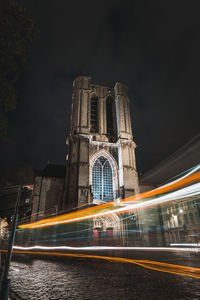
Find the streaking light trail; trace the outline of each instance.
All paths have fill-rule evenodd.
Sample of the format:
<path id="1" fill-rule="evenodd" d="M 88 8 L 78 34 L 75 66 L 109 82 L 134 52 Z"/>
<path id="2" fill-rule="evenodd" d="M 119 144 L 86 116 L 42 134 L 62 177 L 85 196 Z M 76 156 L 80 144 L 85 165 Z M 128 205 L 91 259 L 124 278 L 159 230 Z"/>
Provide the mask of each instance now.
<path id="1" fill-rule="evenodd" d="M 112 202 L 105 204 L 92 207 L 75 212 L 62 215 L 45 219 L 40 220 L 29 224 L 24 224 L 19 226 L 19 228 L 34 228 L 51 226 L 59 224 L 79 221 L 92 218 L 99 216 L 103 216 L 115 213 L 125 212 L 132 209 L 141 208 L 156 204 L 174 200 L 180 198 L 196 195 L 199 193 L 199 186 L 193 185 L 185 189 L 183 189 L 184 186 L 188 185 L 200 180 L 200 164 L 194 168 L 182 177 L 151 191 L 146 192 L 138 195 L 123 199 L 119 203 L 115 202 Z M 133 201 L 148 199 L 150 197 L 156 196 L 170 191 L 171 193 L 162 197 L 152 200 L 151 204 L 147 204 L 143 202 L 138 204 L 138 206 L 129 203 Z M 172 191 L 177 189 L 183 188 L 173 193 Z M 125 207 L 121 207 L 122 204 L 127 206 Z"/>
<path id="2" fill-rule="evenodd" d="M 159 204 L 163 204 L 167 202 L 185 198 L 198 195 L 200 194 L 200 183 L 196 183 L 191 185 L 172 192 L 163 196 L 157 197 L 147 201 L 138 203 L 128 204 L 122 207 L 113 207 L 109 209 L 105 210 L 105 206 L 102 210 L 101 206 L 94 207 L 89 214 L 87 210 L 83 210 L 79 212 L 62 216 L 54 217 L 47 219 L 42 220 L 29 224 L 20 225 L 19 228 L 35 228 L 51 226 L 60 224 L 80 221 L 97 217 L 105 216 L 110 214 L 117 213 L 122 213 L 133 210 L 139 209 L 143 209 L 154 206 Z M 197 175 L 194 177 L 200 179 L 200 172 L 189 176 Z"/>
<path id="3" fill-rule="evenodd" d="M 18 245 L 30 234 L 30 240 L 32 245 L 32 239 L 36 237 L 35 246 L 14 246 L 14 253 L 26 253 L 32 255 L 56 256 L 101 259 L 107 260 L 111 262 L 130 263 L 135 264 L 150 269 L 158 271 L 193 277 L 200 279 L 200 268 L 196 268 L 148 260 L 132 259 L 130 256 L 140 258 L 143 256 L 137 257 L 141 251 L 146 259 L 146 252 L 152 253 L 154 258 L 159 252 L 163 253 L 161 257 L 165 256 L 174 258 L 179 253 L 185 253 L 182 257 L 194 255 L 200 252 L 200 246 L 197 231 L 193 230 L 193 226 L 199 226 L 199 212 L 200 178 L 200 164 L 182 176 L 182 177 L 153 190 L 118 201 L 95 206 L 77 211 L 40 220 L 27 224 L 20 225 L 19 229 L 28 228 L 39 228 L 68 223 L 83 221 L 100 217 L 92 222 L 86 222 L 75 225 L 60 226 L 49 229 L 31 231 L 19 230 L 19 238 Z M 108 220 L 112 218 L 100 218 L 114 214 L 123 214 L 119 217 L 112 219 L 117 222 L 116 228 L 116 232 L 112 232 L 113 223 L 109 221 L 107 227 L 98 222 L 104 219 Z M 131 213 L 133 217 L 123 231 L 117 227 L 120 218 L 120 222 L 129 217 Z M 130 254 L 129 258 L 116 257 L 120 252 L 116 251 L 126 251 Z M 127 243 L 122 243 L 122 245 L 131 245 L 127 247 L 120 246 L 121 242 L 121 236 L 128 234 Z M 156 217 L 161 215 L 159 209 L 163 205 L 161 212 L 163 219 Z M 106 250 L 109 256 L 100 255 Z M 73 242 L 73 246 L 64 245 L 69 242 Z M 112 245 L 114 240 L 116 246 L 108 246 L 105 244 Z M 78 230 L 82 225 L 84 229 Z M 123 213 L 129 212 L 128 216 Z M 76 239 L 80 240 L 77 245 Z M 83 233 L 91 231 L 89 234 Z M 156 245 L 160 247 L 153 247 Z"/>
<path id="4" fill-rule="evenodd" d="M 74 253 L 70 253 L 48 252 L 42 252 L 20 251 L 14 250 L 13 253 L 20 254 L 40 255 L 53 256 L 69 257 L 82 258 L 98 259 L 102 260 L 106 260 L 110 262 L 125 263 L 130 263 L 144 267 L 152 270 L 169 273 L 179 275 L 187 276 L 200 279 L 200 268 L 189 267 L 187 266 L 177 265 L 148 260 L 137 260 L 125 258 L 115 257 L 104 256 L 92 255 Z"/>
<path id="5" fill-rule="evenodd" d="M 187 244 L 187 246 L 190 245 L 191 248 L 162 247 L 130 247 L 102 246 L 91 246 L 81 247 L 61 246 L 56 246 L 52 247 L 48 246 L 40 246 L 38 245 L 30 247 L 26 247 L 14 246 L 13 249 L 20 250 L 53 250 L 66 250 L 81 251 L 79 250 L 86 251 L 97 251 L 112 250 L 121 250 L 140 251 L 170 251 L 168 252 L 176 251 L 181 252 L 179 251 L 188 252 L 196 250 L 200 251 L 200 244 L 196 244 L 194 245 L 198 245 L 194 248 L 193 244 Z M 182 244 L 176 244 L 175 245 L 179 246 Z M 184 244 L 181 246 L 183 247 L 186 245 Z"/>

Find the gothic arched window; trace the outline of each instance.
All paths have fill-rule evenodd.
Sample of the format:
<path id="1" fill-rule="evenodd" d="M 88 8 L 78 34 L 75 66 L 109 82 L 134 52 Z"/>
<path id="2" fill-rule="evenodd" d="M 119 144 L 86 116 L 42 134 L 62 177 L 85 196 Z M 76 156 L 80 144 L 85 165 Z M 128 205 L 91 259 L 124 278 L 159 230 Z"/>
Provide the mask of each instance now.
<path id="1" fill-rule="evenodd" d="M 97 123 L 98 117 L 98 98 L 99 97 L 95 96 L 91 98 L 90 115 L 90 131 L 93 132 L 97 132 L 98 130 L 98 121 Z"/>
<path id="2" fill-rule="evenodd" d="M 93 166 L 92 173 L 92 177 L 93 195 L 93 199 L 95 200 L 112 201 L 113 199 L 113 178 L 112 169 L 110 164 L 108 160 L 103 156 L 102 156 L 98 158 L 97 158 Z"/>

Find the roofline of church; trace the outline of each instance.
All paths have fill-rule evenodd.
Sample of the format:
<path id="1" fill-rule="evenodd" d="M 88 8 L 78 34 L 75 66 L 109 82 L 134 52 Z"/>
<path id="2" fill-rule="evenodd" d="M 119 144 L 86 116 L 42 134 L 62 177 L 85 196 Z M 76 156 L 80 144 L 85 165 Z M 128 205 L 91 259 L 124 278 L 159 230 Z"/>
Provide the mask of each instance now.
<path id="1" fill-rule="evenodd" d="M 122 81 L 115 81 L 113 86 L 101 84 L 96 84 L 96 83 L 91 81 L 92 86 L 93 85 L 100 86 L 113 89 L 117 83 L 118 83 L 122 84 L 128 88 L 128 84 Z M 92 79 L 92 77 L 88 75 L 79 75 L 75 77 L 73 81 L 74 81 L 79 78 L 85 78 L 85 77 L 89 79 Z"/>

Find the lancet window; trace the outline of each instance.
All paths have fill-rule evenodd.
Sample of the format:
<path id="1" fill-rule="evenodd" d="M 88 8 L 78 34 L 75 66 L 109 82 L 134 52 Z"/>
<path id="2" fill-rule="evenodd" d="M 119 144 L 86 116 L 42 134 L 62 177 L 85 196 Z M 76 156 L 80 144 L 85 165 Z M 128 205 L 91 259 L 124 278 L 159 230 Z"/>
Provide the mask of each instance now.
<path id="1" fill-rule="evenodd" d="M 95 96 L 91 98 L 90 116 L 90 131 L 93 132 L 97 132 L 98 130 L 98 98 L 99 97 Z"/>
<path id="2" fill-rule="evenodd" d="M 111 134 L 111 136 L 114 132 L 114 128 L 113 124 L 114 126 L 113 117 L 113 99 L 112 97 L 108 97 L 106 100 L 106 113 L 107 129 L 107 134 Z"/>
<path id="3" fill-rule="evenodd" d="M 97 158 L 93 166 L 92 173 L 92 177 L 93 195 L 93 199 L 95 200 L 112 201 L 114 197 L 113 196 L 113 178 L 112 169 L 109 161 L 104 156 L 100 156 L 102 157 Z"/>

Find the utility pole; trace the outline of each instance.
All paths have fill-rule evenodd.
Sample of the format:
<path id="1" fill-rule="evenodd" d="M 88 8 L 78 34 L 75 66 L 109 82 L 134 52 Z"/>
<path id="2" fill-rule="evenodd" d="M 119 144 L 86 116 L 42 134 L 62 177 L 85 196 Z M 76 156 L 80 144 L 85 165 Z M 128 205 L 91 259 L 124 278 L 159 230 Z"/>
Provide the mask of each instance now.
<path id="1" fill-rule="evenodd" d="M 16 203 L 15 208 L 13 224 L 10 238 L 9 243 L 7 255 L 6 259 L 5 268 L 3 274 L 3 278 L 1 286 L 1 295 L 0 299 L 3 300 L 8 300 L 9 293 L 10 281 L 8 278 L 8 275 L 10 263 L 12 255 L 13 248 L 15 237 L 16 230 L 18 219 L 19 206 L 20 204 L 22 190 L 22 186 L 20 184 L 18 191 Z"/>

